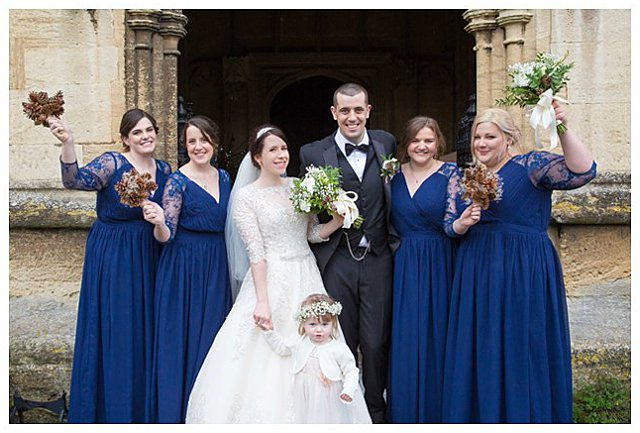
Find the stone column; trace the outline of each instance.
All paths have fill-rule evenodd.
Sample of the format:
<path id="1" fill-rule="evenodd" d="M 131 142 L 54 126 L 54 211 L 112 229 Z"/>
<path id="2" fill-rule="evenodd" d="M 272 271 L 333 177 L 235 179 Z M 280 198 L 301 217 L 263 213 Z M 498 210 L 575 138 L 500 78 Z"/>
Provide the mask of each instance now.
<path id="1" fill-rule="evenodd" d="M 161 10 L 155 9 L 129 9 L 127 12 L 127 25 L 134 33 L 134 49 L 133 70 L 129 72 L 133 75 L 134 86 L 133 95 L 129 99 L 133 106 L 153 113 L 153 91 L 152 87 L 153 73 L 153 61 L 152 57 L 153 41 L 153 37 L 160 27 L 158 21 L 161 14 Z"/>
<path id="2" fill-rule="evenodd" d="M 503 28 L 505 36 L 503 42 L 506 52 L 506 63 L 510 64 L 523 61 L 523 50 L 525 39 L 525 29 L 528 22 L 532 19 L 533 15 L 525 10 L 511 9 L 500 10 L 496 21 L 497 25 Z"/>
<path id="3" fill-rule="evenodd" d="M 160 104 L 157 108 L 160 126 L 164 132 L 164 159 L 172 165 L 173 169 L 178 169 L 178 157 L 177 159 L 179 141 L 177 135 L 178 123 L 178 92 L 177 87 L 178 65 L 178 57 L 180 53 L 178 49 L 178 43 L 187 33 L 185 26 L 188 21 L 187 17 L 181 13 L 181 10 L 163 10 L 160 19 L 160 27 L 159 32 L 163 39 L 163 52 L 164 56 L 162 69 L 163 83 L 161 94 L 162 101 L 156 101 Z"/>
<path id="4" fill-rule="evenodd" d="M 532 19 L 533 15 L 525 10 L 513 9 L 500 10 L 496 21 L 498 25 L 504 29 L 504 39 L 503 43 L 505 51 L 505 68 L 515 63 L 521 63 L 525 61 L 524 56 L 525 31 L 527 23 Z M 527 122 L 525 110 L 516 106 L 505 107 L 513 116 L 521 131 L 525 132 L 528 125 Z M 505 79 L 504 86 L 510 84 L 508 74 L 505 74 Z"/>
<path id="5" fill-rule="evenodd" d="M 478 112 L 493 105 L 494 97 L 493 93 L 492 76 L 493 67 L 492 63 L 493 39 L 493 33 L 497 26 L 496 18 L 498 15 L 498 10 L 494 9 L 471 9 L 463 12 L 463 18 L 470 23 L 464 28 L 468 33 L 473 34 L 476 43 L 473 49 L 476 51 L 476 80 L 477 106 Z"/>

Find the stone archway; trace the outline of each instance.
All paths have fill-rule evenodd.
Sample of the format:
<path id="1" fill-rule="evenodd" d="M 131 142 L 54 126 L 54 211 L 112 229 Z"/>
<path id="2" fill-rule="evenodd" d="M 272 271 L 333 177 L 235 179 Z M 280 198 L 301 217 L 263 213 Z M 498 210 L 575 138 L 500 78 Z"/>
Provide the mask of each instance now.
<path id="1" fill-rule="evenodd" d="M 293 82 L 277 93 L 271 102 L 270 109 L 270 122 L 282 128 L 286 134 L 289 142 L 290 156 L 289 175 L 298 175 L 299 161 L 299 150 L 302 145 L 329 135 L 336 127 L 336 123 L 331 116 L 329 109 L 334 91 L 344 82 L 336 79 L 323 76 L 316 76 Z"/>

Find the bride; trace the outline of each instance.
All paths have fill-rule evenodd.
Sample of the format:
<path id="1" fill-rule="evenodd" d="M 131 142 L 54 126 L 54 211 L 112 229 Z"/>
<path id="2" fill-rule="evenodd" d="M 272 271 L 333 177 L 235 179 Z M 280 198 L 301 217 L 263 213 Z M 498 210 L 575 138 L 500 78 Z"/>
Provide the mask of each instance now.
<path id="1" fill-rule="evenodd" d="M 297 327 L 294 316 L 301 301 L 310 293 L 326 293 L 315 260 L 307 242 L 325 242 L 331 234 L 342 226 L 343 218 L 336 216 L 324 225 L 318 224 L 317 219 L 296 213 L 289 198 L 292 179 L 284 177 L 289 160 L 285 134 L 278 128 L 268 125 L 259 129 L 249 144 L 249 152 L 242 162 L 232 194 L 230 207 L 232 218 L 227 219 L 236 225 L 249 256 L 250 272 L 245 269 L 235 270 L 232 265 L 239 262 L 236 242 L 229 240 L 231 280 L 239 273 L 244 276 L 235 304 L 217 335 L 199 372 L 189 398 L 186 416 L 186 423 L 284 423 L 295 422 L 291 389 L 290 358 L 283 358 L 273 352 L 257 325 L 271 325 L 285 337 L 296 335 Z M 362 422 L 371 422 L 361 397 L 362 404 L 354 405 Z"/>

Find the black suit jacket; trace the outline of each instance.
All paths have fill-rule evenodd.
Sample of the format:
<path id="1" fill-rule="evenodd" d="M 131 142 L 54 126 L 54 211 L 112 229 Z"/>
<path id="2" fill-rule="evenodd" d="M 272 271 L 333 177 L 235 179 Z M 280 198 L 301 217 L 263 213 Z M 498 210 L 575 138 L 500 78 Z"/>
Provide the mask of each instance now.
<path id="1" fill-rule="evenodd" d="M 337 156 L 338 148 L 334 139 L 337 130 L 330 135 L 320 140 L 303 145 L 300 150 L 300 177 L 305 176 L 308 165 L 339 167 Z M 367 130 L 370 142 L 381 165 L 383 160 L 383 156 L 395 155 L 396 147 L 396 141 L 393 135 L 383 130 Z M 337 248 L 340 241 L 342 230 L 338 230 L 331 235 L 329 241 L 311 245 L 316 257 L 320 271 L 323 272 L 325 267 Z M 390 183 L 385 181 L 383 191 L 385 199 L 385 211 L 389 236 L 389 245 L 392 251 L 396 250 L 399 245 L 399 238 L 390 221 L 391 197 Z"/>

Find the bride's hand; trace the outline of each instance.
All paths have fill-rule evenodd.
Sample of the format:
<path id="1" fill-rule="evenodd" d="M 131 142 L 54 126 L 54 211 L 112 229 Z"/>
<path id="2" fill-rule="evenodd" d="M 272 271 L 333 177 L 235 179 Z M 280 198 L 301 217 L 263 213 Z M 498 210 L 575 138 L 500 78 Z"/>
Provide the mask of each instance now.
<path id="1" fill-rule="evenodd" d="M 255 324 L 262 328 L 268 330 L 272 329 L 271 312 L 270 307 L 267 301 L 258 301 L 254 310 L 253 317 Z"/>

